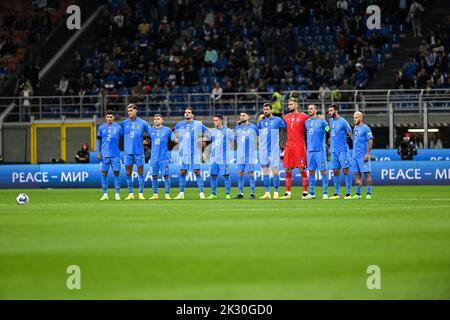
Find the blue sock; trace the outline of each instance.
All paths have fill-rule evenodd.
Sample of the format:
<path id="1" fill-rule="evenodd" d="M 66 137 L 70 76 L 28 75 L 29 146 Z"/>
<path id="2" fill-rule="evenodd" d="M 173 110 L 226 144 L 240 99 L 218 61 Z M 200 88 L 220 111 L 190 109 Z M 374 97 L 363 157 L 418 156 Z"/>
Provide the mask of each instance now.
<path id="1" fill-rule="evenodd" d="M 154 177 L 152 180 L 153 194 L 157 194 L 158 192 L 158 178 L 154 179 Z"/>
<path id="2" fill-rule="evenodd" d="M 310 193 L 311 195 L 315 195 L 315 190 L 316 178 L 314 173 L 313 175 L 309 175 L 308 179 L 309 183 L 309 187 Z"/>
<path id="3" fill-rule="evenodd" d="M 224 176 L 224 182 L 227 196 L 228 195 L 230 194 L 231 184 L 231 178 L 228 174 L 228 176 Z"/>
<path id="4" fill-rule="evenodd" d="M 143 193 L 144 187 L 144 175 L 138 175 L 139 189 L 139 193 Z"/>
<path id="5" fill-rule="evenodd" d="M 181 175 L 180 173 L 179 182 L 179 186 L 180 192 L 184 192 L 185 187 L 186 183 L 186 175 Z"/>
<path id="6" fill-rule="evenodd" d="M 360 185 L 356 185 L 356 193 L 357 195 L 361 195 L 361 186 Z"/>
<path id="7" fill-rule="evenodd" d="M 324 194 L 328 194 L 328 173 L 324 173 L 326 174 L 322 174 L 322 180 L 323 192 Z"/>
<path id="8" fill-rule="evenodd" d="M 121 185 L 120 180 L 120 176 L 114 176 L 114 182 L 115 192 L 118 194 L 120 194 L 120 189 Z"/>
<path id="9" fill-rule="evenodd" d="M 199 192 L 203 193 L 204 191 L 204 183 L 203 178 L 201 174 L 197 175 L 199 176 L 196 176 L 197 181 L 197 185 L 199 189 Z"/>
<path id="10" fill-rule="evenodd" d="M 101 179 L 101 183 L 103 191 L 103 193 L 107 193 L 108 185 L 108 176 L 103 176 L 102 174 Z"/>
<path id="11" fill-rule="evenodd" d="M 268 175 L 264 175 L 263 178 L 265 190 L 265 192 L 270 192 L 270 176 Z"/>
<path id="12" fill-rule="evenodd" d="M 273 178 L 274 188 L 274 192 L 278 192 L 279 191 L 280 177 L 279 175 L 274 175 Z"/>
<path id="13" fill-rule="evenodd" d="M 346 194 L 351 194 L 351 186 L 352 182 L 350 174 L 344 174 L 346 187 Z"/>
<path id="14" fill-rule="evenodd" d="M 129 193 L 133 193 L 133 188 L 132 177 L 130 176 L 126 176 L 126 180 Z"/>
<path id="15" fill-rule="evenodd" d="M 246 177 L 242 176 L 238 176 L 238 181 L 239 193 L 242 194 L 244 193 L 244 178 Z"/>
<path id="16" fill-rule="evenodd" d="M 252 195 L 253 194 L 255 193 L 255 177 L 253 176 L 249 176 L 249 181 Z"/>
<path id="17" fill-rule="evenodd" d="M 216 195 L 217 191 L 217 176 L 211 176 L 211 191 L 213 195 Z"/>
<path id="18" fill-rule="evenodd" d="M 340 195 L 340 175 L 334 175 L 333 180 L 334 180 L 335 194 Z"/>
<path id="19" fill-rule="evenodd" d="M 367 185 L 366 188 L 366 193 L 368 194 L 372 194 L 372 185 Z"/>
<path id="20" fill-rule="evenodd" d="M 166 179 L 164 179 L 165 193 L 168 194 L 170 193 L 170 178 Z"/>

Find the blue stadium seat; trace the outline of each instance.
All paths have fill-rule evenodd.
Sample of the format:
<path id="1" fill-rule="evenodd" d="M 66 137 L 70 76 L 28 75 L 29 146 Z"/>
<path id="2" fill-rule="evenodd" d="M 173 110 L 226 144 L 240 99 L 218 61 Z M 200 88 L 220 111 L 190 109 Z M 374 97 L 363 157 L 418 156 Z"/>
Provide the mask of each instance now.
<path id="1" fill-rule="evenodd" d="M 212 87 L 207 85 L 203 85 L 205 86 L 202 86 L 202 89 L 203 93 L 211 93 L 212 91 Z"/>
<path id="2" fill-rule="evenodd" d="M 193 86 L 195 87 L 191 87 L 191 92 L 194 93 L 202 93 L 202 88 L 198 86 Z"/>
<path id="3" fill-rule="evenodd" d="M 171 92 L 175 94 L 182 92 L 181 87 L 177 86 L 176 86 L 172 88 Z"/>
<path id="4" fill-rule="evenodd" d="M 260 64 L 264 65 L 266 62 L 266 56 L 262 55 L 264 56 L 260 56 L 259 61 Z"/>
<path id="5" fill-rule="evenodd" d="M 310 33 L 310 28 L 307 26 L 303 27 L 301 30 L 301 34 L 302 36 L 309 35 Z"/>
<path id="6" fill-rule="evenodd" d="M 311 35 L 307 35 L 309 36 L 306 36 L 304 41 L 306 45 L 311 45 L 313 40 Z"/>
<path id="7" fill-rule="evenodd" d="M 389 43 L 385 43 L 382 47 L 382 49 L 381 49 L 383 53 L 388 53 L 392 52 L 392 45 Z"/>
<path id="8" fill-rule="evenodd" d="M 400 38 L 398 34 L 392 34 L 392 43 L 397 44 L 400 42 Z"/>

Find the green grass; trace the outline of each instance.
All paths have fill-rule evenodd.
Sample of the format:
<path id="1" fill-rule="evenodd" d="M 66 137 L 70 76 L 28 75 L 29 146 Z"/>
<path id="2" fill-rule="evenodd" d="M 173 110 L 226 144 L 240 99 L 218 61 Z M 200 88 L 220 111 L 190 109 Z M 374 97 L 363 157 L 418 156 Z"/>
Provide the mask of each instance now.
<path id="1" fill-rule="evenodd" d="M 196 189 L 189 190 L 185 201 L 98 201 L 101 191 L 92 189 L 26 190 L 32 200 L 29 205 L 19 206 L 14 203 L 19 190 L 0 190 L 0 299 L 290 299 L 404 299 L 450 299 L 450 186 L 393 187 L 374 187 L 374 200 L 329 201 L 276 200 L 198 200 Z M 66 285 L 66 267 L 77 264 L 81 269 L 81 290 L 67 290 Z M 368 265 L 378 265 L 381 269 L 381 290 L 369 290 L 366 286 Z"/>

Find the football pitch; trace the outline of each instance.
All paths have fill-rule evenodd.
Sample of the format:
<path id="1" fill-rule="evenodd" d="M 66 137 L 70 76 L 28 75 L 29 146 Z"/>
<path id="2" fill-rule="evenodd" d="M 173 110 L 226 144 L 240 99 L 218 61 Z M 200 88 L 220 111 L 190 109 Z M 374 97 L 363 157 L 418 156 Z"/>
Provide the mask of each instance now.
<path id="1" fill-rule="evenodd" d="M 100 202 L 101 191 L 97 189 L 60 189 L 0 190 L 0 299 L 450 299 L 450 186 L 405 186 L 385 187 L 375 186 L 373 200 L 299 200 L 299 187 L 293 189 L 296 200 L 199 200 L 197 189 L 187 189 L 186 200 L 130 201 L 115 201 L 110 190 L 110 201 Z M 70 265 L 79 266 L 81 289 L 70 290 L 66 287 L 67 269 Z M 379 266 L 381 289 L 367 289 L 368 266 Z M 30 196 L 30 204 L 19 207 L 14 200 L 17 194 L 24 191 Z M 219 189 L 218 196 L 223 197 L 223 189 Z M 262 195 L 262 189 L 258 189 L 257 195 Z M 145 191 L 148 198 L 150 188 Z"/>

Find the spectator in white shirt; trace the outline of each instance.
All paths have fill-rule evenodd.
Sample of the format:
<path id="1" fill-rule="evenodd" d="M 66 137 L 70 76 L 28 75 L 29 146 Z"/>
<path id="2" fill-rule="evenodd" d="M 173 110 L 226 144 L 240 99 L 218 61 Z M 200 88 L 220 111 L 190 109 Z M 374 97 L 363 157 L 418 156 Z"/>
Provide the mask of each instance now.
<path id="1" fill-rule="evenodd" d="M 336 4 L 337 9 L 341 10 L 346 12 L 348 9 L 348 2 L 345 0 L 338 0 Z"/>
<path id="2" fill-rule="evenodd" d="M 222 98 L 223 90 L 220 86 L 220 84 L 218 83 L 216 83 L 215 86 L 212 91 L 211 95 L 211 99 L 213 99 L 213 102 L 217 102 Z"/>
<path id="3" fill-rule="evenodd" d="M 324 100 L 322 101 L 328 101 L 330 99 L 331 91 L 327 84 L 325 83 L 323 83 L 321 87 L 319 89 L 320 94 L 320 98 Z"/>
<path id="4" fill-rule="evenodd" d="M 63 75 L 59 82 L 59 84 L 56 90 L 58 92 L 62 95 L 65 95 L 68 88 L 68 81 L 66 77 L 66 76 Z"/>
<path id="5" fill-rule="evenodd" d="M 345 74 L 345 69 L 340 62 L 337 62 L 335 66 L 333 68 L 333 78 L 336 82 L 340 82 L 343 78 Z"/>
<path id="6" fill-rule="evenodd" d="M 434 133 L 432 136 L 429 147 L 432 149 L 443 149 L 442 142 L 437 134 Z"/>

